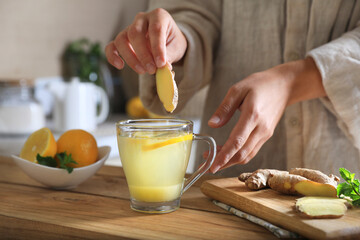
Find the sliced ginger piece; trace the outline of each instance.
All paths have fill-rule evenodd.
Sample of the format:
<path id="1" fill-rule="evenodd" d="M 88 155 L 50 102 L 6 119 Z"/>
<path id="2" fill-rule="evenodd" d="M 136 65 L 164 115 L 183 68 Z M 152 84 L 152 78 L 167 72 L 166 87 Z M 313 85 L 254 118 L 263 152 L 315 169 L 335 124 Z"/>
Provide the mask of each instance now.
<path id="1" fill-rule="evenodd" d="M 157 69 L 156 74 L 156 81 L 157 93 L 161 102 L 162 102 L 166 111 L 171 113 L 172 112 L 176 109 L 178 101 L 178 91 L 176 83 L 174 79 L 175 75 L 175 74 L 171 69 L 170 65 L 167 64 L 167 65 L 160 69 Z"/>
<path id="2" fill-rule="evenodd" d="M 297 200 L 295 206 L 297 211 L 303 213 L 306 217 L 313 218 L 339 218 L 343 216 L 347 210 L 347 201 L 343 199 L 327 197 L 304 197 Z"/>
<path id="3" fill-rule="evenodd" d="M 336 187 L 330 184 L 325 184 L 312 181 L 308 180 L 304 180 L 306 181 L 301 181 L 295 184 L 294 189 L 300 194 L 306 196 L 316 196 L 331 197 L 335 197 L 337 196 L 337 192 Z"/>

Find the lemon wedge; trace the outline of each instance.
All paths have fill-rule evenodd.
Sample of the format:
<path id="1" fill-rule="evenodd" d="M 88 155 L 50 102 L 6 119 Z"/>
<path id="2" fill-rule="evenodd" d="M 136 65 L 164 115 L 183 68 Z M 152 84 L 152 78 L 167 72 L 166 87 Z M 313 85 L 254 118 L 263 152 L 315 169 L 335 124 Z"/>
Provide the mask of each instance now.
<path id="1" fill-rule="evenodd" d="M 44 157 L 51 156 L 49 157 L 54 157 L 56 153 L 57 149 L 57 144 L 52 133 L 49 128 L 43 128 L 34 132 L 29 136 L 24 145 L 21 151 L 20 156 L 22 158 L 32 162 L 37 162 L 36 159 L 36 155 L 39 154 Z"/>
<path id="2" fill-rule="evenodd" d="M 191 140 L 193 139 L 193 134 L 189 134 L 182 136 L 169 139 L 170 140 L 165 140 L 165 141 L 152 144 L 144 145 L 142 146 L 142 150 L 144 151 L 148 151 L 156 149 L 172 144 L 184 141 Z"/>

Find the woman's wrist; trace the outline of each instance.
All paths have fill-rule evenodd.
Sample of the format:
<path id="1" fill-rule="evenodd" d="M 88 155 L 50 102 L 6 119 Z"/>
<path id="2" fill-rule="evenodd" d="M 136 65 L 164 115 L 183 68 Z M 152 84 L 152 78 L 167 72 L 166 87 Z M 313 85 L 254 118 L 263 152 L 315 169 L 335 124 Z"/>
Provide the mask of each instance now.
<path id="1" fill-rule="evenodd" d="M 290 90 L 288 98 L 287 106 L 298 102 L 326 96 L 326 93 L 322 82 L 322 78 L 320 73 L 314 61 L 310 56 L 304 59 L 283 64 L 275 68 L 284 76 L 284 80 L 288 82 L 287 83 Z"/>

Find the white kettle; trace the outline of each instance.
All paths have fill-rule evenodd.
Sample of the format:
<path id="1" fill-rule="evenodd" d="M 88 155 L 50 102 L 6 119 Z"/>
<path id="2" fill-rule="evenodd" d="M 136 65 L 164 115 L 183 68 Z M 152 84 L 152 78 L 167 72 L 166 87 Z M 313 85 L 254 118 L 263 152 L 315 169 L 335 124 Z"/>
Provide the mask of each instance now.
<path id="1" fill-rule="evenodd" d="M 53 115 L 54 125 L 54 129 L 57 131 L 65 131 L 71 129 L 81 129 L 89 131 L 95 130 L 98 124 L 105 121 L 109 113 L 109 101 L 106 93 L 102 88 L 90 82 L 80 82 L 79 77 L 73 77 L 70 82 L 58 81 L 50 82 L 48 86 L 49 91 L 53 94 L 55 99 Z M 100 110 L 98 113 L 98 106 L 100 106 Z"/>

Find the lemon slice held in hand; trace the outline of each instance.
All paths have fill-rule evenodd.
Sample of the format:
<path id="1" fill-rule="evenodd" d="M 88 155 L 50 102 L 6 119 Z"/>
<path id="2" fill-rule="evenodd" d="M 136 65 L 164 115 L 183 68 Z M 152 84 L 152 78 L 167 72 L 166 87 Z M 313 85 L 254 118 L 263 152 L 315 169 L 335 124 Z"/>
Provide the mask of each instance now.
<path id="1" fill-rule="evenodd" d="M 20 156 L 22 158 L 32 162 L 37 162 L 36 159 L 36 155 L 39 154 L 43 157 L 49 157 L 47 156 L 53 157 L 55 156 L 57 149 L 57 144 L 53 135 L 49 128 L 41 128 L 30 135 L 26 141 L 21 151 Z"/>

